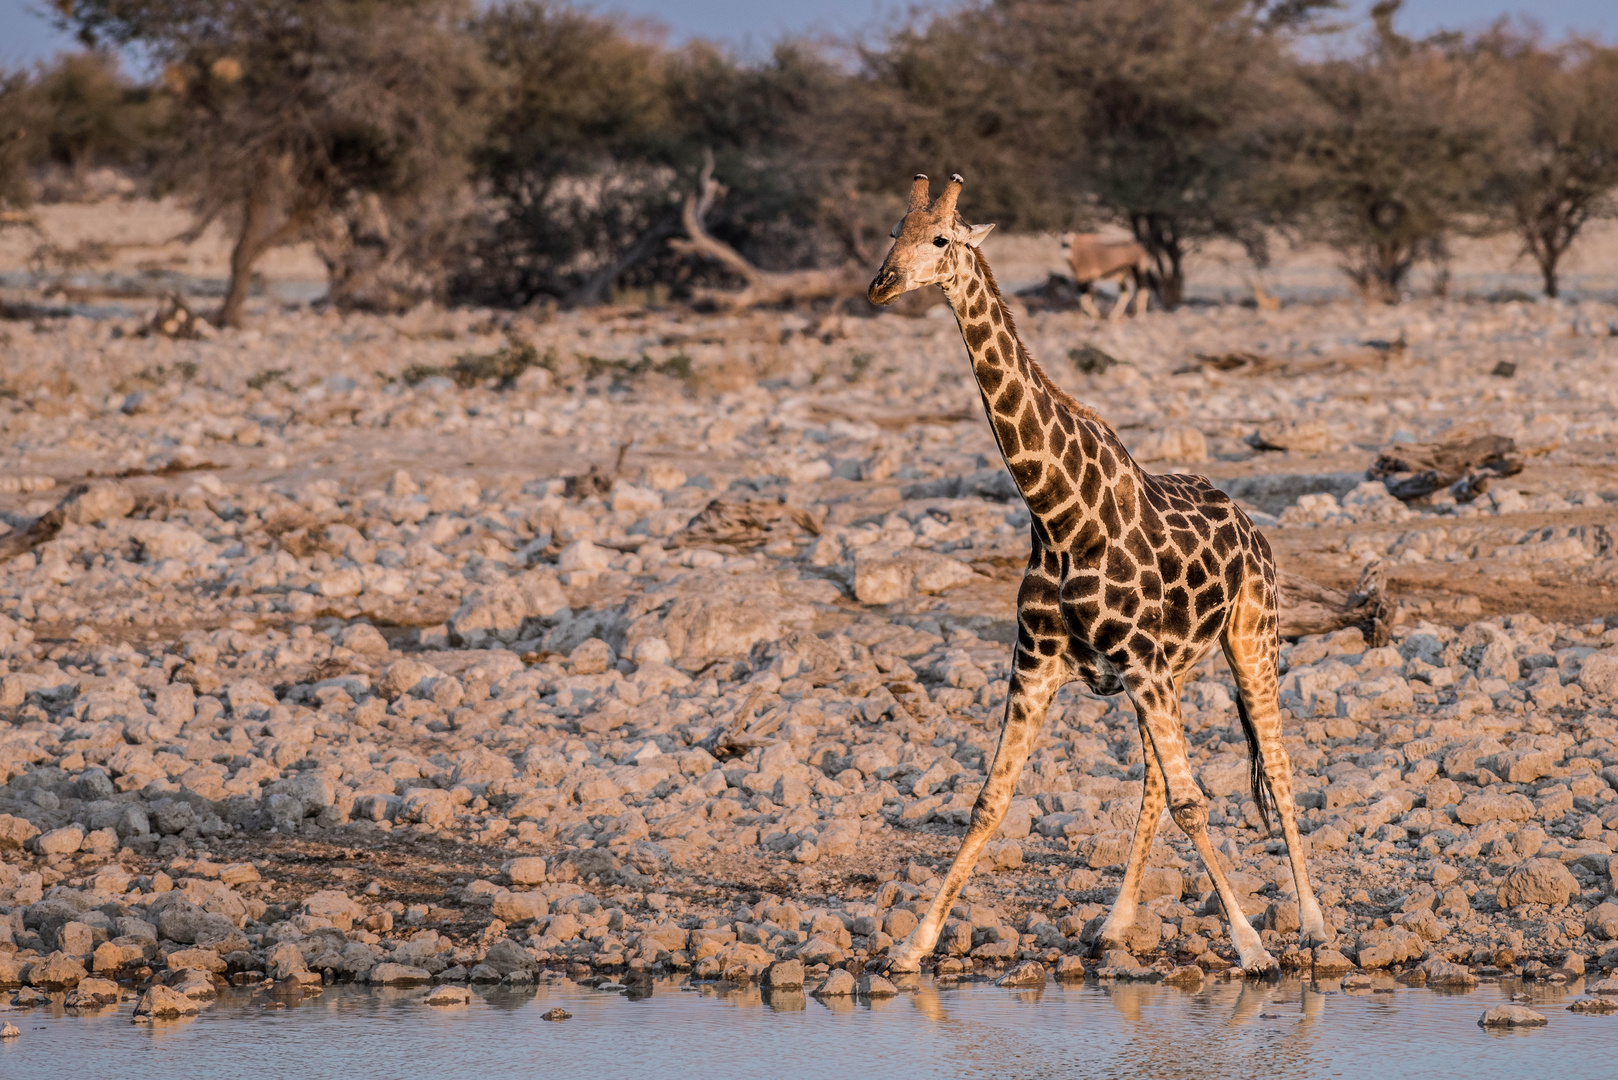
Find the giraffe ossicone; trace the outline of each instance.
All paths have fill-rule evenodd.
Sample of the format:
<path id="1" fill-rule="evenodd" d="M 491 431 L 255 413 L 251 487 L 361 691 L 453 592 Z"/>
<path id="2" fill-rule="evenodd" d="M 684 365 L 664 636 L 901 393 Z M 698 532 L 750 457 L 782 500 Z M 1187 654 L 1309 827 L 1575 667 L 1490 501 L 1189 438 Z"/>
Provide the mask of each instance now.
<path id="1" fill-rule="evenodd" d="M 889 968 L 914 971 L 935 946 L 945 919 L 985 845 L 999 829 L 1055 691 L 1079 679 L 1100 695 L 1127 693 L 1137 713 L 1145 762 L 1143 798 L 1124 880 L 1096 942 L 1097 950 L 1122 944 L 1135 919 L 1144 869 L 1165 806 L 1191 840 L 1220 898 L 1243 969 L 1257 973 L 1276 969 L 1219 864 L 1209 835 L 1207 801 L 1190 767 L 1179 703 L 1183 680 L 1216 644 L 1222 647 L 1237 682 L 1239 713 L 1252 756 L 1251 789 L 1267 825 L 1270 805 L 1277 811 L 1288 851 L 1305 943 L 1324 943 L 1328 933 L 1309 881 L 1297 824 L 1278 701 L 1279 653 L 1275 566 L 1268 543 L 1246 515 L 1203 477 L 1149 474 L 1139 467 L 1101 416 L 1057 387 L 1025 349 L 979 245 L 993 225 L 968 225 L 955 209 L 964 181 L 957 173 L 934 200 L 925 175 L 915 177 L 906 214 L 893 230 L 894 244 L 868 290 L 869 300 L 882 305 L 915 288 L 937 284 L 955 312 L 995 440 L 1032 516 L 1030 559 L 1017 597 L 1018 634 L 1001 737 L 961 847 L 928 911 L 911 935 L 889 951 Z"/>

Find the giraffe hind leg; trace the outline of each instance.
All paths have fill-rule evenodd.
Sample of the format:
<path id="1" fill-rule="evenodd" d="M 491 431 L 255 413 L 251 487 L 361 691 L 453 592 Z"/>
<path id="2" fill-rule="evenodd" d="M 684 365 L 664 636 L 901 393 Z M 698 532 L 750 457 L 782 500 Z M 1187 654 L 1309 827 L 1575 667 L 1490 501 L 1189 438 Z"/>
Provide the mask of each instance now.
<path id="1" fill-rule="evenodd" d="M 1265 798 L 1280 820 L 1299 905 L 1300 926 L 1305 945 L 1323 945 L 1329 938 L 1321 909 L 1311 886 L 1296 817 L 1289 758 L 1284 748 L 1278 697 L 1278 647 L 1275 643 L 1273 623 L 1261 615 L 1256 619 L 1240 609 L 1222 640 L 1225 653 L 1238 685 L 1237 709 L 1253 756 L 1253 795 L 1268 823 Z"/>
<path id="2" fill-rule="evenodd" d="M 1207 802 L 1190 767 L 1175 683 L 1166 673 L 1151 672 L 1131 679 L 1131 695 L 1152 739 L 1151 752 L 1156 752 L 1165 778 L 1172 817 L 1193 843 L 1226 912 L 1230 933 L 1245 972 L 1270 973 L 1278 967 L 1244 914 L 1240 902 L 1217 859 L 1207 826 L 1208 818 Z"/>

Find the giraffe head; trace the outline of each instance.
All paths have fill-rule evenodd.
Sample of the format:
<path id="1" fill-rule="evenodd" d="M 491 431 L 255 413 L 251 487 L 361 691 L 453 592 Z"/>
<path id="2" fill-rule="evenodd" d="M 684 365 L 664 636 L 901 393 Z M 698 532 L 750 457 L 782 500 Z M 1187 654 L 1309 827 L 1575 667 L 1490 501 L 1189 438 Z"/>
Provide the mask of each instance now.
<path id="1" fill-rule="evenodd" d="M 907 212 L 891 233 L 895 241 L 868 291 L 868 298 L 877 305 L 890 303 L 904 293 L 931 284 L 948 285 L 956 279 L 967 257 L 967 249 L 976 248 L 995 226 L 991 225 L 968 225 L 956 213 L 956 203 L 963 184 L 962 176 L 954 174 L 938 199 L 931 200 L 928 177 L 918 174 L 913 181 Z"/>

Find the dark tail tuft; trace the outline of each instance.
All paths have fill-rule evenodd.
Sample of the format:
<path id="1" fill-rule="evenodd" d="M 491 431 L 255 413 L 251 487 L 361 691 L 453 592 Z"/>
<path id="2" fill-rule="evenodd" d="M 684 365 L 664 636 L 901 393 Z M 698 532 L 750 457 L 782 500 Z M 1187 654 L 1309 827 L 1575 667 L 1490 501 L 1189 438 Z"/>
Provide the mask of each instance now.
<path id="1" fill-rule="evenodd" d="M 1274 805 L 1274 797 L 1267 782 L 1257 736 L 1244 702 L 1238 693 L 1236 700 L 1236 706 L 1250 752 L 1250 785 L 1254 801 L 1258 808 L 1266 833 L 1270 831 L 1270 815 Z"/>

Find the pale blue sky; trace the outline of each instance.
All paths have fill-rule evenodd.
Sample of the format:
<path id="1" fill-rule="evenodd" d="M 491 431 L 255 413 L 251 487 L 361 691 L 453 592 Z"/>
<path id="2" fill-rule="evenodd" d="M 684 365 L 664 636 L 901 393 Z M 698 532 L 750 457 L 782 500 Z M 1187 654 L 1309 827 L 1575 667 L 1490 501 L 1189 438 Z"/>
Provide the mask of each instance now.
<path id="1" fill-rule="evenodd" d="M 944 0 L 793 0 L 592 0 L 581 6 L 655 20 L 665 26 L 674 42 L 697 36 L 724 41 L 746 52 L 757 53 L 783 34 L 875 35 L 902 20 L 909 9 L 940 10 L 954 5 Z M 1479 28 L 1502 15 L 1531 14 L 1554 39 L 1570 32 L 1594 33 L 1608 40 L 1618 39 L 1618 3 L 1613 0 L 1407 0 L 1399 25 L 1408 33 L 1423 34 L 1442 28 Z M 39 13 L 45 9 L 45 0 L 0 0 L 0 65 L 11 66 L 47 57 L 74 44 L 72 38 L 53 29 Z M 1363 11 L 1371 0 L 1351 0 L 1352 9 Z"/>

